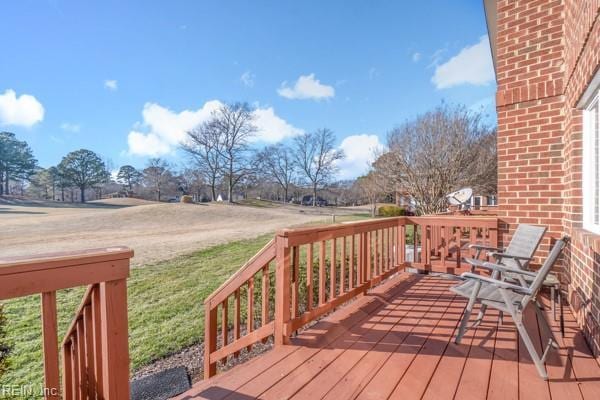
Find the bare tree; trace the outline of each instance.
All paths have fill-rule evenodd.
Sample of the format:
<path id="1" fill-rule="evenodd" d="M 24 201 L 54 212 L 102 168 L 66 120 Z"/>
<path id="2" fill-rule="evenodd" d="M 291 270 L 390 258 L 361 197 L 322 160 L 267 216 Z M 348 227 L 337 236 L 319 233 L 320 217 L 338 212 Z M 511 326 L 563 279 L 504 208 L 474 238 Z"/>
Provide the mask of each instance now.
<path id="1" fill-rule="evenodd" d="M 256 156 L 257 164 L 256 170 L 281 187 L 284 193 L 283 200 L 284 203 L 288 201 L 288 193 L 290 185 L 293 181 L 295 176 L 296 170 L 290 150 L 284 144 L 278 144 L 265 147 L 263 150 L 258 152 Z"/>
<path id="2" fill-rule="evenodd" d="M 253 111 L 247 103 L 235 103 L 233 104 L 225 105 L 221 107 L 213 113 L 210 123 L 211 127 L 219 139 L 219 145 L 217 150 L 223 161 L 223 168 L 224 176 L 227 180 L 228 194 L 228 202 L 233 202 L 233 191 L 236 184 L 244 177 L 251 172 L 248 156 L 248 142 L 254 135 L 257 129 L 254 123 L 254 116 Z"/>
<path id="3" fill-rule="evenodd" d="M 417 213 L 426 214 L 444 212 L 447 207 L 445 194 L 464 186 L 471 186 L 480 191 L 495 192 L 497 171 L 495 130 L 488 127 L 483 121 L 480 113 L 472 112 L 461 106 L 442 105 L 431 111 L 392 130 L 388 136 L 388 145 L 389 151 L 381 155 L 374 164 L 376 170 L 387 178 L 389 182 L 407 191 L 415 200 Z"/>
<path id="4" fill-rule="evenodd" d="M 178 178 L 179 182 L 179 186 L 184 193 L 185 194 L 193 194 L 197 201 L 201 201 L 202 197 L 202 189 L 205 184 L 205 176 L 197 169 L 185 168 Z"/>
<path id="5" fill-rule="evenodd" d="M 319 187 L 329 182 L 337 171 L 336 162 L 344 157 L 343 151 L 334 149 L 335 136 L 332 130 L 325 128 L 311 133 L 304 133 L 294 138 L 294 150 L 293 154 L 294 162 L 302 173 L 304 180 L 311 186 L 313 195 L 313 206 L 317 206 L 317 191 Z"/>
<path id="6" fill-rule="evenodd" d="M 187 133 L 187 141 L 182 144 L 182 149 L 191 157 L 195 164 L 194 169 L 197 169 L 208 183 L 211 189 L 211 200 L 215 201 L 217 197 L 216 192 L 216 185 L 222 173 L 223 165 L 223 160 L 220 147 L 221 143 L 216 126 L 213 121 L 209 121 L 200 125 L 195 129 Z"/>
<path id="7" fill-rule="evenodd" d="M 375 218 L 377 209 L 377 203 L 383 196 L 386 192 L 386 179 L 376 170 L 372 170 L 367 174 L 357 178 L 356 183 L 359 189 L 371 206 L 371 216 Z"/>
<path id="8" fill-rule="evenodd" d="M 168 183 L 172 176 L 169 164 L 164 160 L 160 158 L 153 158 L 149 160 L 147 167 L 143 171 L 144 180 L 149 187 L 151 187 L 156 194 L 156 200 L 161 201 L 161 191 L 166 184 Z"/>

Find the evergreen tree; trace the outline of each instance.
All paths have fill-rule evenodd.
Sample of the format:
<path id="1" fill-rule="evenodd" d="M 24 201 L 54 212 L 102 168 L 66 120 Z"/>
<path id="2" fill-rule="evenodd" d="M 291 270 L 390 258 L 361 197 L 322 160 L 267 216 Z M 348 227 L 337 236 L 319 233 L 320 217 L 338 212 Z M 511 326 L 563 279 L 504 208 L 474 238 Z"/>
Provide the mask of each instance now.
<path id="1" fill-rule="evenodd" d="M 117 177 L 118 182 L 125 186 L 131 191 L 134 185 L 138 185 L 142 180 L 143 174 L 134 167 L 130 165 L 125 165 L 120 168 L 118 172 Z"/>
<path id="2" fill-rule="evenodd" d="M 9 194 L 9 182 L 12 180 L 28 180 L 35 172 L 37 161 L 34 157 L 31 149 L 25 141 L 20 141 L 16 139 L 15 134 L 8 132 L 0 132 L 0 195 L 5 194 Z"/>
<path id="3" fill-rule="evenodd" d="M 85 201 L 85 190 L 90 188 L 95 185 L 107 182 L 110 178 L 103 161 L 97 154 L 89 150 L 81 149 L 68 154 L 62 160 L 58 168 L 64 178 L 74 186 L 80 189 L 80 199 L 83 204 Z"/>

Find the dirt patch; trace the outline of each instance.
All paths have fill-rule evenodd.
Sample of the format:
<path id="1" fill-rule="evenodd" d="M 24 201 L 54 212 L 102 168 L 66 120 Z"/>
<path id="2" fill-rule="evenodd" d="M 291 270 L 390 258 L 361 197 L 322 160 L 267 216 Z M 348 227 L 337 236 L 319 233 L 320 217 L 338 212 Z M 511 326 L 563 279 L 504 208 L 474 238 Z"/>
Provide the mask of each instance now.
<path id="1" fill-rule="evenodd" d="M 157 360 L 133 373 L 132 380 L 136 380 L 176 367 L 185 367 L 193 383 L 196 383 L 204 378 L 204 343 L 200 343 L 184 349 L 176 353 L 162 359 Z M 226 363 L 218 363 L 218 371 L 221 373 L 247 361 L 273 348 L 273 340 L 271 336 L 266 343 L 259 342 L 253 345 L 250 351 L 243 349 L 240 353 L 238 357 L 229 357 Z"/>

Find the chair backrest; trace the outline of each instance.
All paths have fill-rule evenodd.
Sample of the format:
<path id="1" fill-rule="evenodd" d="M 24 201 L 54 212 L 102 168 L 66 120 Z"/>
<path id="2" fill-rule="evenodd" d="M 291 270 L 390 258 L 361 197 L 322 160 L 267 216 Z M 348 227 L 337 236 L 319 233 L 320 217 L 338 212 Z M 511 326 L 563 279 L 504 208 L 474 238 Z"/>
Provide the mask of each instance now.
<path id="1" fill-rule="evenodd" d="M 532 258 L 536 251 L 547 229 L 545 226 L 532 225 L 526 224 L 519 224 L 508 246 L 505 250 L 506 254 L 529 258 Z M 501 260 L 501 263 L 509 267 L 519 268 L 519 264 L 513 259 L 506 258 Z"/>
<path id="2" fill-rule="evenodd" d="M 566 245 L 569 240 L 569 236 L 565 236 L 556 242 L 542 266 L 538 271 L 536 276 L 529 286 L 531 294 L 524 297 L 522 301 L 522 306 L 524 307 L 530 301 L 532 297 L 535 297 L 541 288 L 544 281 L 547 277 Z"/>

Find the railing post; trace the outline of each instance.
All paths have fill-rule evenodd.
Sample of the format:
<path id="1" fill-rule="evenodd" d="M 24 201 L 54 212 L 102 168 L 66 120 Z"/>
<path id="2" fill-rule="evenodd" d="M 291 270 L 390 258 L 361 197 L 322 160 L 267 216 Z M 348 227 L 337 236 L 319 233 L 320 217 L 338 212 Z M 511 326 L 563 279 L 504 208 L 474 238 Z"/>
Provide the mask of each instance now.
<path id="1" fill-rule="evenodd" d="M 216 363 L 210 363 L 210 356 L 217 348 L 217 307 L 211 308 L 210 302 L 205 302 L 205 331 L 204 354 L 204 378 L 208 379 L 216 374 Z"/>
<path id="2" fill-rule="evenodd" d="M 423 264 L 423 268 L 429 266 L 430 262 L 430 225 L 422 224 L 421 227 L 421 263 Z"/>
<path id="3" fill-rule="evenodd" d="M 275 310 L 274 339 L 275 345 L 287 344 L 289 341 L 286 330 L 286 325 L 290 319 L 290 302 L 291 298 L 290 281 L 290 248 L 285 244 L 286 238 L 282 235 L 278 234 L 276 241 L 276 279 Z"/>
<path id="4" fill-rule="evenodd" d="M 489 230 L 489 239 L 491 247 L 498 248 L 498 228 L 499 230 L 498 224 L 498 220 L 496 220 L 496 226 L 490 229 Z"/>
<path id="5" fill-rule="evenodd" d="M 56 291 L 46 292 L 41 294 L 42 312 L 41 310 L 42 320 L 43 352 L 44 356 L 44 400 L 57 400 L 60 398 L 59 393 L 59 367 L 58 348 L 57 325 Z"/>
<path id="6" fill-rule="evenodd" d="M 103 391 L 105 400 L 129 400 L 129 362 L 128 343 L 127 288 L 126 279 L 113 280 L 115 281 L 101 282 L 100 287 L 101 313 L 102 321 L 101 331 L 102 345 Z"/>
<path id="7" fill-rule="evenodd" d="M 405 253 L 406 249 L 406 228 L 404 219 L 399 219 L 400 223 L 399 223 L 397 231 L 398 235 L 397 246 L 398 246 L 397 253 L 397 266 L 404 264 L 406 255 Z"/>

